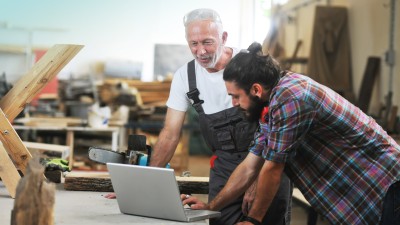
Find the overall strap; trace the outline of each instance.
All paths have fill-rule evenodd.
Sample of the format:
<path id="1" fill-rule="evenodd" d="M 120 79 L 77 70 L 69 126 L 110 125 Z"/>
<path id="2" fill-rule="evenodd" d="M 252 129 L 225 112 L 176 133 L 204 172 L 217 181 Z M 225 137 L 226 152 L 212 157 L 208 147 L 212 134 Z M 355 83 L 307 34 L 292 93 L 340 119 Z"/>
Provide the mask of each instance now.
<path id="1" fill-rule="evenodd" d="M 195 67 L 195 60 L 193 60 L 188 63 L 187 70 L 188 76 L 189 92 L 187 93 L 187 97 L 193 101 L 192 105 L 199 114 L 202 113 L 204 113 L 204 111 L 201 104 L 205 103 L 204 102 L 204 101 L 199 99 L 199 95 L 200 93 L 198 89 L 197 88 L 196 82 Z"/>

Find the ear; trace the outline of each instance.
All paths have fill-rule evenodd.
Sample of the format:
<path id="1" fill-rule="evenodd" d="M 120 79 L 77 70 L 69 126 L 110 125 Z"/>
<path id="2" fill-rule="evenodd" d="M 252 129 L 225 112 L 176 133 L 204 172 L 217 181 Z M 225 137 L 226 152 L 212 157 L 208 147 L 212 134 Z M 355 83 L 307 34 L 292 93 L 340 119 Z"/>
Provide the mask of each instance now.
<path id="1" fill-rule="evenodd" d="M 263 92 L 263 87 L 258 83 L 254 83 L 251 88 L 250 90 L 250 94 L 255 95 L 253 96 L 258 96 L 260 99 Z"/>
<path id="2" fill-rule="evenodd" d="M 224 46 L 227 40 L 228 34 L 225 30 L 222 35 L 222 43 Z"/>

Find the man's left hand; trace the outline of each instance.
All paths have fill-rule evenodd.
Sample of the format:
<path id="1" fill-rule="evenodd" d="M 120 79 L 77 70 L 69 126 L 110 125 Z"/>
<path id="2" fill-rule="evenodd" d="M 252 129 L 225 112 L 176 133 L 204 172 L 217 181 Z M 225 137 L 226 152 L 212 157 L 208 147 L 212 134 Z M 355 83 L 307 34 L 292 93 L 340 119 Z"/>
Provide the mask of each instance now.
<path id="1" fill-rule="evenodd" d="M 242 206 L 242 211 L 244 215 L 248 215 L 249 212 L 254 201 L 256 192 L 257 182 L 257 178 L 253 183 L 246 191 L 243 199 Z"/>

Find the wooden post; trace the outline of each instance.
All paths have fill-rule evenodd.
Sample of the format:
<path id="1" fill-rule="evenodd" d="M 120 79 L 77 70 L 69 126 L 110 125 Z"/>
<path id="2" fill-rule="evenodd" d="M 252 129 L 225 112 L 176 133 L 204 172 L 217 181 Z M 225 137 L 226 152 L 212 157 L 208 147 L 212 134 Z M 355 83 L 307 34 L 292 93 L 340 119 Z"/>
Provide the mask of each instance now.
<path id="1" fill-rule="evenodd" d="M 27 169 L 26 174 L 18 183 L 14 205 L 11 216 L 11 225 L 54 225 L 54 216 L 55 188 L 55 184 L 46 182 L 43 175 L 45 169 L 39 162 L 39 157 L 34 157 L 29 163 Z"/>

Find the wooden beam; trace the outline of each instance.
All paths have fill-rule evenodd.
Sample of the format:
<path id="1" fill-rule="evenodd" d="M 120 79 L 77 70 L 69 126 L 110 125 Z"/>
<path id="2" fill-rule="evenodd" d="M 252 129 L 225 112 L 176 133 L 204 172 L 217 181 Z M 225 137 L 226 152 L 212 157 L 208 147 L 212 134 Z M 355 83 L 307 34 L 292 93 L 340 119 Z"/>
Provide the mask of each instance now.
<path id="1" fill-rule="evenodd" d="M 14 129 L 10 122 L 6 117 L 0 107 L 0 139 L 5 149 L 13 160 L 15 165 L 19 169 L 25 174 L 26 168 L 28 163 L 32 156 L 25 146 L 15 130 Z M 15 171 L 15 166 L 14 169 Z"/>
<path id="2" fill-rule="evenodd" d="M 13 120 L 24 108 L 26 104 L 30 103 L 35 96 L 46 86 L 83 47 L 82 45 L 55 45 L 47 51 L 45 55 L 20 79 L 15 83 L 13 88 L 0 100 L 0 107 L 4 112 L 9 120 Z"/>
<path id="3" fill-rule="evenodd" d="M 109 192 L 113 192 L 111 181 L 108 172 L 71 172 L 66 175 L 64 183 L 64 189 L 72 191 L 90 191 Z M 209 188 L 209 177 L 181 177 L 177 176 L 176 179 L 181 193 L 200 194 L 208 194 Z"/>
<path id="4" fill-rule="evenodd" d="M 20 176 L 14 164 L 11 160 L 7 152 L 2 144 L 0 144 L 0 176 L 7 190 L 12 198 L 15 198 L 17 185 L 21 177 Z"/>
<path id="5" fill-rule="evenodd" d="M 70 149 L 69 146 L 64 145 L 50 144 L 45 143 L 29 142 L 23 141 L 24 144 L 31 153 L 36 151 L 39 152 L 50 152 L 59 154 L 61 159 L 68 159 L 70 153 Z"/>

